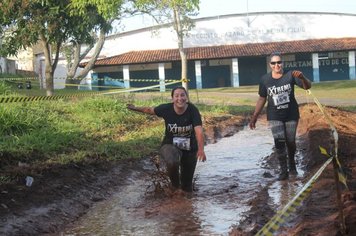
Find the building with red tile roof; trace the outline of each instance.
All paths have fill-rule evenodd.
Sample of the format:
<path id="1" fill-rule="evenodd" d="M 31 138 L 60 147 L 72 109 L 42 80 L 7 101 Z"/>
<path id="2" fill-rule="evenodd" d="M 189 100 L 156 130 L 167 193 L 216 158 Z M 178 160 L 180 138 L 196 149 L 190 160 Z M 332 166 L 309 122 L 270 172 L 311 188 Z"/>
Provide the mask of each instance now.
<path id="1" fill-rule="evenodd" d="M 288 70 L 299 69 L 314 82 L 355 79 L 355 66 L 356 32 L 349 27 L 356 24 L 356 15 L 350 14 L 303 12 L 269 12 L 261 13 L 237 14 L 196 19 L 195 26 L 184 40 L 184 45 L 188 61 L 188 76 L 190 88 L 234 87 L 258 84 L 260 77 L 268 71 L 268 56 L 273 52 L 281 52 L 284 60 L 284 68 Z M 95 79 L 124 81 L 126 87 L 140 87 L 161 83 L 161 90 L 165 88 L 165 82 L 171 80 L 180 80 L 180 56 L 174 32 L 168 24 L 111 35 L 107 37 L 102 53 L 96 62 L 91 75 Z"/>

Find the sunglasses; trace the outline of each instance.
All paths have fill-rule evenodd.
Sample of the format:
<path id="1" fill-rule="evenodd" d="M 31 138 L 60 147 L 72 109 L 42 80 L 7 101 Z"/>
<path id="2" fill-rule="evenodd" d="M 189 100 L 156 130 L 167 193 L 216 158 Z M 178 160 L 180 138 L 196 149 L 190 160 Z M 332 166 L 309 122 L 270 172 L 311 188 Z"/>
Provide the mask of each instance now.
<path id="1" fill-rule="evenodd" d="M 282 64 L 282 61 L 273 61 L 275 62 L 270 62 L 271 65 Z"/>

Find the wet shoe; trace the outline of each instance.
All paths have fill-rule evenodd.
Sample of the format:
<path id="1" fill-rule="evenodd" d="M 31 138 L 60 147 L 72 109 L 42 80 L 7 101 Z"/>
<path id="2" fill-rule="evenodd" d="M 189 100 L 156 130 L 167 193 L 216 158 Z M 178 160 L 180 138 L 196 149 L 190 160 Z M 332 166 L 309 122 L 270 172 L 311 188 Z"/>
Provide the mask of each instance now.
<path id="1" fill-rule="evenodd" d="M 289 176 L 288 172 L 282 172 L 284 173 L 280 173 L 277 179 L 277 180 L 282 181 L 282 180 L 286 180 L 290 177 Z"/>
<path id="2" fill-rule="evenodd" d="M 289 175 L 288 176 L 288 171 L 287 160 L 286 156 L 282 155 L 278 156 L 278 158 L 280 166 L 280 173 L 278 178 L 276 179 L 279 180 L 284 180 L 288 179 Z"/>
<path id="3" fill-rule="evenodd" d="M 297 170 L 295 169 L 291 169 L 290 171 L 289 169 L 289 174 L 293 176 L 297 176 L 298 174 Z"/>

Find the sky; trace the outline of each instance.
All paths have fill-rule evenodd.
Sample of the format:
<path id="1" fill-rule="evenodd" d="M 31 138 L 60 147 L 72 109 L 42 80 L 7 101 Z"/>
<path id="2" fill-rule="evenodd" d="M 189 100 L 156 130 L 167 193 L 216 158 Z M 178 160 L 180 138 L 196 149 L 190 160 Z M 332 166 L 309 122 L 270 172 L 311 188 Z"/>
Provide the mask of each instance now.
<path id="1" fill-rule="evenodd" d="M 255 12 L 276 12 L 280 11 L 297 12 L 328 12 L 356 14 L 356 0 L 200 0 L 200 8 L 199 13 L 196 18 L 232 14 Z M 151 26 L 154 22 L 149 16 L 137 16 L 122 21 L 122 24 L 125 25 L 124 31 L 128 31 Z"/>

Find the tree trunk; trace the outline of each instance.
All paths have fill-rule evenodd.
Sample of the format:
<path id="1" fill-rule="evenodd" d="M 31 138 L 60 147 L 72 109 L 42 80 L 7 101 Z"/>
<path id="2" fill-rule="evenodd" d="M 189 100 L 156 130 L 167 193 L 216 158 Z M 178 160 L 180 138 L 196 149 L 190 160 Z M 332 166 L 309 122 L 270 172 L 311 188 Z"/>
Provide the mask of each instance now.
<path id="1" fill-rule="evenodd" d="M 76 71 L 80 61 L 80 56 L 81 46 L 78 42 L 74 42 L 76 43 L 73 43 L 74 52 L 73 53 L 73 63 L 72 61 L 71 65 L 69 69 L 68 67 L 67 78 L 74 78 Z"/>
<path id="2" fill-rule="evenodd" d="M 80 56 L 81 46 L 78 42 L 74 42 L 73 45 L 74 52 L 73 53 L 73 61 L 68 69 L 66 81 L 65 79 L 65 88 L 68 89 L 78 89 L 78 86 L 73 86 L 71 85 L 80 84 L 80 80 L 76 79 L 74 79 L 80 60 Z M 90 49 L 90 47 L 89 46 L 85 53 L 88 53 Z"/>
<path id="3" fill-rule="evenodd" d="M 185 54 L 184 48 L 180 48 L 179 50 L 181 59 L 181 65 L 182 63 L 181 71 L 182 85 L 188 92 L 188 71 L 187 69 L 188 65 L 186 53 Z"/>
<path id="4" fill-rule="evenodd" d="M 52 59 L 50 50 L 50 46 L 44 36 L 41 36 L 41 43 L 42 45 L 45 58 L 45 79 L 46 83 L 45 86 L 46 90 L 46 94 L 47 96 L 51 96 L 55 93 L 54 92 L 53 75 L 54 73 L 52 65 Z"/>
<path id="5" fill-rule="evenodd" d="M 183 40 L 184 36 L 184 34 L 181 23 L 180 18 L 180 13 L 178 8 L 174 8 L 173 10 L 174 16 L 174 28 L 177 34 L 178 42 L 178 46 L 181 59 L 181 73 L 182 85 L 186 90 L 188 93 L 188 89 L 187 66 L 187 57 L 184 48 Z"/>
<path id="6" fill-rule="evenodd" d="M 56 68 L 58 62 L 59 56 L 59 52 L 61 45 L 62 42 L 59 40 L 56 45 L 56 51 L 54 59 L 52 59 L 51 45 L 50 44 L 46 39 L 44 35 L 40 35 L 41 45 L 42 43 L 45 58 L 45 62 L 46 90 L 46 96 L 50 96 L 54 95 L 54 72 Z"/>
<path id="7" fill-rule="evenodd" d="M 100 31 L 99 38 L 96 44 L 95 49 L 93 55 L 84 68 L 75 78 L 83 78 L 87 75 L 94 65 L 101 51 L 105 41 L 105 30 L 102 28 Z"/>

